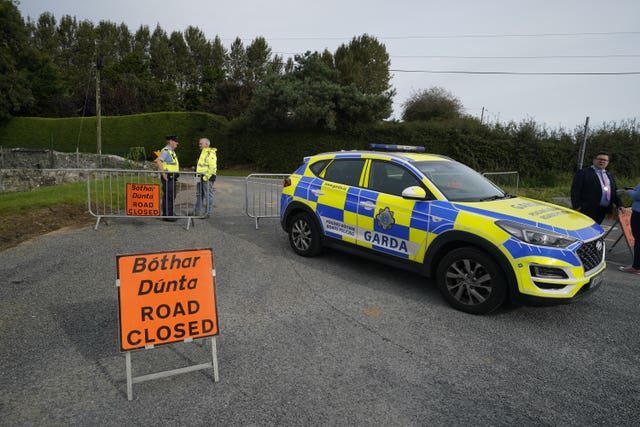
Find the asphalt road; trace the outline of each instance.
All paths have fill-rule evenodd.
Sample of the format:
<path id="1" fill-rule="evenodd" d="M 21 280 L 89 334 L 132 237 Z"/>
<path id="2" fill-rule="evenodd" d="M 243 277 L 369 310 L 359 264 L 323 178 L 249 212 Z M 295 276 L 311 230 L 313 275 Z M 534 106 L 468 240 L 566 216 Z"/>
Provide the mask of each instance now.
<path id="1" fill-rule="evenodd" d="M 124 219 L 102 222 L 97 231 L 90 227 L 47 235 L 0 253 L 0 424 L 4 426 L 39 425 L 452 425 L 637 425 L 640 418 L 640 278 L 617 271 L 617 265 L 631 260 L 623 241 L 614 249 L 604 285 L 593 295 L 574 304 L 549 307 L 506 307 L 489 316 L 473 316 L 450 309 L 430 280 L 332 250 L 310 260 L 294 255 L 277 220 L 261 220 L 260 229 L 242 211 L 242 179 L 220 177 L 216 184 L 214 216 L 185 230 L 186 221 L 168 223 L 152 219 Z M 213 248 L 220 332 L 217 341 L 220 381 L 215 383 L 210 369 L 133 385 L 133 401 L 127 401 L 125 359 L 118 346 L 117 292 L 116 285 L 116 255 L 197 248 Z M 132 353 L 134 376 L 206 362 L 211 352 L 206 342 L 172 344 Z"/>

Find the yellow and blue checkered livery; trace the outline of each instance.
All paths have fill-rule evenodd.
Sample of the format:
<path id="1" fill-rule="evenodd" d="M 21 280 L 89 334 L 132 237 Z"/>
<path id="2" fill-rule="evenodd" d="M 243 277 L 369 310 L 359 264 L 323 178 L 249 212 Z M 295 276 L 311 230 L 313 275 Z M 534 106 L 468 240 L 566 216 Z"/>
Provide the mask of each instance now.
<path id="1" fill-rule="evenodd" d="M 569 209 L 540 201 L 509 195 L 471 169 L 447 157 L 420 153 L 384 153 L 372 151 L 348 151 L 321 154 L 305 158 L 303 164 L 288 178 L 281 197 L 281 223 L 290 236 L 292 247 L 300 255 L 314 255 L 325 245 L 337 246 L 371 255 L 391 263 L 400 265 L 436 278 L 440 290 L 455 307 L 472 313 L 482 313 L 495 309 L 507 297 L 516 300 L 570 300 L 599 286 L 605 268 L 603 230 L 589 218 Z"/>

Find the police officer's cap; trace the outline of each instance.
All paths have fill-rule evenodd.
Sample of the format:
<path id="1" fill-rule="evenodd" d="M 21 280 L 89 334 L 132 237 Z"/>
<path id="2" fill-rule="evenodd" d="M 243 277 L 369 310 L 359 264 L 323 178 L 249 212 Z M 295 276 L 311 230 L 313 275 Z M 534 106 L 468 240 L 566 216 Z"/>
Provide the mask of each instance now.
<path id="1" fill-rule="evenodd" d="M 179 139 L 177 135 L 167 135 L 166 138 L 167 141 L 172 140 L 178 142 L 179 142 Z"/>

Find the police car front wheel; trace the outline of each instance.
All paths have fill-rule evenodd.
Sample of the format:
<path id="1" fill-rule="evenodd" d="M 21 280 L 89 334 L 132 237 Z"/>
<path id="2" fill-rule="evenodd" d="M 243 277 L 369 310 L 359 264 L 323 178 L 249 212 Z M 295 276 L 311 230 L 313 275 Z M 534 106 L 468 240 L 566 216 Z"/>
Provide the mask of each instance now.
<path id="1" fill-rule="evenodd" d="M 291 246 L 296 253 L 302 256 L 310 257 L 318 254 L 321 248 L 320 235 L 316 222 L 312 219 L 310 215 L 304 212 L 302 212 L 297 214 L 291 219 L 288 233 Z"/>
<path id="2" fill-rule="evenodd" d="M 502 271 L 493 259 L 485 253 L 475 248 L 466 247 L 453 250 L 444 256 L 439 265 L 436 276 L 438 287 L 443 296 L 453 307 L 465 312 L 476 314 L 486 314 L 496 309 L 504 302 L 507 292 L 506 282 Z"/>

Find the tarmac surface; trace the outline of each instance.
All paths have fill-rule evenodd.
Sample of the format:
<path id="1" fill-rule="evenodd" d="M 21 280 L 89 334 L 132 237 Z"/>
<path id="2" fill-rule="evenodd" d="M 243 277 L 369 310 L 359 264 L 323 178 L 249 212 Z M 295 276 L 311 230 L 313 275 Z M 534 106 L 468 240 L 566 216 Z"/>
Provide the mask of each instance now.
<path id="1" fill-rule="evenodd" d="M 295 256 L 277 219 L 261 219 L 259 229 L 243 212 L 243 179 L 218 177 L 213 216 L 186 229 L 186 220 L 170 223 L 152 219 L 130 218 L 102 221 L 97 230 L 88 227 L 45 235 L 0 253 L 0 426 L 64 425 L 472 425 L 638 425 L 640 414 L 640 277 L 616 271 L 619 265 L 630 263 L 631 257 L 624 238 L 613 246 L 620 232 L 617 226 L 606 239 L 610 250 L 605 281 L 597 292 L 570 305 L 506 307 L 488 316 L 473 316 L 453 310 L 442 299 L 431 281 L 422 277 L 331 250 L 314 259 Z M 220 334 L 216 337 L 220 379 L 215 383 L 212 368 L 133 385 L 133 401 L 127 401 L 125 358 L 118 345 L 118 298 L 116 285 L 116 255 L 189 249 L 212 248 L 216 275 L 216 291 Z M 208 339 L 132 352 L 133 375 L 137 376 L 206 362 L 212 357 Z"/>

